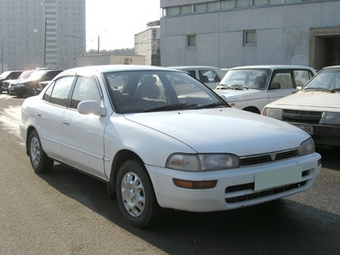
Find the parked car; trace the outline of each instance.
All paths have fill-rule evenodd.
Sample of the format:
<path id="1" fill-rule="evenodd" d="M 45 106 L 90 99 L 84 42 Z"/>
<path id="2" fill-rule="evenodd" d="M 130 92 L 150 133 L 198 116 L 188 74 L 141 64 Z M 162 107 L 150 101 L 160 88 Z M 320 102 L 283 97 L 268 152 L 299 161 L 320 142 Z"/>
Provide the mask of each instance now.
<path id="1" fill-rule="evenodd" d="M 17 80 L 16 82 L 12 82 L 8 88 L 11 94 L 15 94 L 20 97 L 26 96 L 30 96 L 38 94 L 40 91 L 36 89 L 39 82 L 52 80 L 55 76 L 61 72 L 63 71 L 61 70 L 37 69 L 39 70 L 34 71 L 27 79 L 21 80 Z"/>
<path id="2" fill-rule="evenodd" d="M 162 218 L 163 208 L 168 208 L 196 212 L 204 212 L 226 210 L 245 207 L 277 199 L 303 191 L 311 187 L 320 171 L 320 155 L 314 151 L 314 143 L 310 135 L 300 129 L 281 121 L 254 114 L 231 107 L 206 86 L 182 71 L 152 66 L 112 65 L 104 66 L 81 67 L 64 71 L 52 80 L 39 95 L 27 98 L 22 105 L 20 133 L 26 144 L 26 151 L 35 172 L 42 173 L 50 171 L 54 161 L 61 162 L 104 181 L 108 184 L 108 192 L 111 198 L 117 197 L 119 209 L 127 222 L 136 227 L 142 228 L 154 224 Z M 211 132 L 218 129 L 224 132 Z"/>
<path id="3" fill-rule="evenodd" d="M 12 79 L 3 81 L 4 87 L 7 88 L 7 92 L 10 94 L 14 94 L 14 90 L 10 89 L 10 88 L 14 87 L 17 82 L 21 82 L 21 81 L 29 78 L 32 74 L 32 73 L 36 71 L 37 70 L 26 70 L 21 73 L 21 75 L 16 79 Z"/>
<path id="4" fill-rule="evenodd" d="M 7 91 L 7 89 L 6 82 L 4 85 L 3 81 L 7 80 L 16 79 L 20 76 L 23 71 L 19 70 L 14 70 L 10 71 L 7 71 L 3 72 L 0 76 L 0 95 L 3 91 Z"/>
<path id="5" fill-rule="evenodd" d="M 340 146 L 340 66 L 331 66 L 323 69 L 299 92 L 295 94 L 281 99 L 267 105 L 261 114 L 284 121 L 294 125 L 302 129 L 311 135 L 314 139 L 317 145 L 326 146 Z"/>
<path id="6" fill-rule="evenodd" d="M 224 76 L 226 72 L 219 68 L 211 66 L 173 66 L 169 68 L 171 68 L 188 72 L 191 76 L 202 82 L 212 89 L 215 89 L 217 85 L 221 80 Z"/>
<path id="7" fill-rule="evenodd" d="M 226 74 L 216 88 L 215 92 L 224 98 L 228 103 L 237 108 L 248 111 L 260 114 L 264 106 L 269 103 L 282 97 L 289 95 L 298 91 L 297 86 L 300 86 L 305 83 L 317 73 L 312 67 L 289 65 L 254 65 L 252 66 L 244 66 L 231 68 Z"/>

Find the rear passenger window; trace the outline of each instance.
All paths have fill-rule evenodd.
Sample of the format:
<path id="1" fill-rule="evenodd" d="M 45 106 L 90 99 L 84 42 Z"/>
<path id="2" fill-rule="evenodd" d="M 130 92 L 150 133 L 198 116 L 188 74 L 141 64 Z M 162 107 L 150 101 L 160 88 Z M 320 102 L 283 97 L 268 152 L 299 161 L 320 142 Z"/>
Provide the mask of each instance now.
<path id="1" fill-rule="evenodd" d="M 48 102 L 66 107 L 66 103 L 74 78 L 73 76 L 69 76 L 67 77 L 63 77 L 57 80 L 52 84 L 49 87 L 45 93 L 43 97 L 43 100 L 48 101 Z"/>

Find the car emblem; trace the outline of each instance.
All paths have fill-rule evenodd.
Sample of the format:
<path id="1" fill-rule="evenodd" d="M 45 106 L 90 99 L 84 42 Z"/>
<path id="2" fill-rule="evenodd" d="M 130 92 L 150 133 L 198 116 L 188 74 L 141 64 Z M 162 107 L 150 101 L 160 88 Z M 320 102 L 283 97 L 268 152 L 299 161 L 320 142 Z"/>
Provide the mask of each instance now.
<path id="1" fill-rule="evenodd" d="M 276 153 L 271 153 L 273 154 L 270 154 L 271 159 L 273 162 L 276 158 Z"/>

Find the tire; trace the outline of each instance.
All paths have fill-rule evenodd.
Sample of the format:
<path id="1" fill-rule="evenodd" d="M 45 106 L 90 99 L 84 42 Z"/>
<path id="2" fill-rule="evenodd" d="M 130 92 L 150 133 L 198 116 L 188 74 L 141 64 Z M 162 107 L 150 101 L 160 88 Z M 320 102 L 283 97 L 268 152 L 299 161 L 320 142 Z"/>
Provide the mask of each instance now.
<path id="1" fill-rule="evenodd" d="M 35 130 L 34 130 L 30 133 L 28 143 L 28 153 L 32 167 L 36 173 L 46 173 L 50 171 L 52 169 L 54 161 L 46 155 L 46 154 L 43 150 L 40 140 L 39 136 Z"/>
<path id="2" fill-rule="evenodd" d="M 125 220 L 131 225 L 138 228 L 144 228 L 149 227 L 157 223 L 161 219 L 162 211 L 156 199 L 151 180 L 144 166 L 136 160 L 128 160 L 120 167 L 117 178 L 117 199 L 120 210 Z"/>

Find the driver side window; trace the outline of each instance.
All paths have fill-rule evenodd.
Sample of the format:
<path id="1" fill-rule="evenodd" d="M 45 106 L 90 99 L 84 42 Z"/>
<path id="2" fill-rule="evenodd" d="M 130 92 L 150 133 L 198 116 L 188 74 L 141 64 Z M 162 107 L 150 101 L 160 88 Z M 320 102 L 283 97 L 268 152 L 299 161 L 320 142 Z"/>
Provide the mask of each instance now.
<path id="1" fill-rule="evenodd" d="M 71 101 L 71 103 L 70 107 L 76 109 L 78 104 L 82 101 L 87 100 L 93 100 L 97 102 L 99 105 L 101 102 L 101 98 L 96 81 L 93 77 L 78 77 L 76 83 L 72 96 Z"/>
<path id="2" fill-rule="evenodd" d="M 291 77 L 291 73 L 289 72 L 279 72 L 275 73 L 271 83 L 271 85 L 275 84 L 275 89 L 288 89 L 293 88 L 292 78 Z"/>

